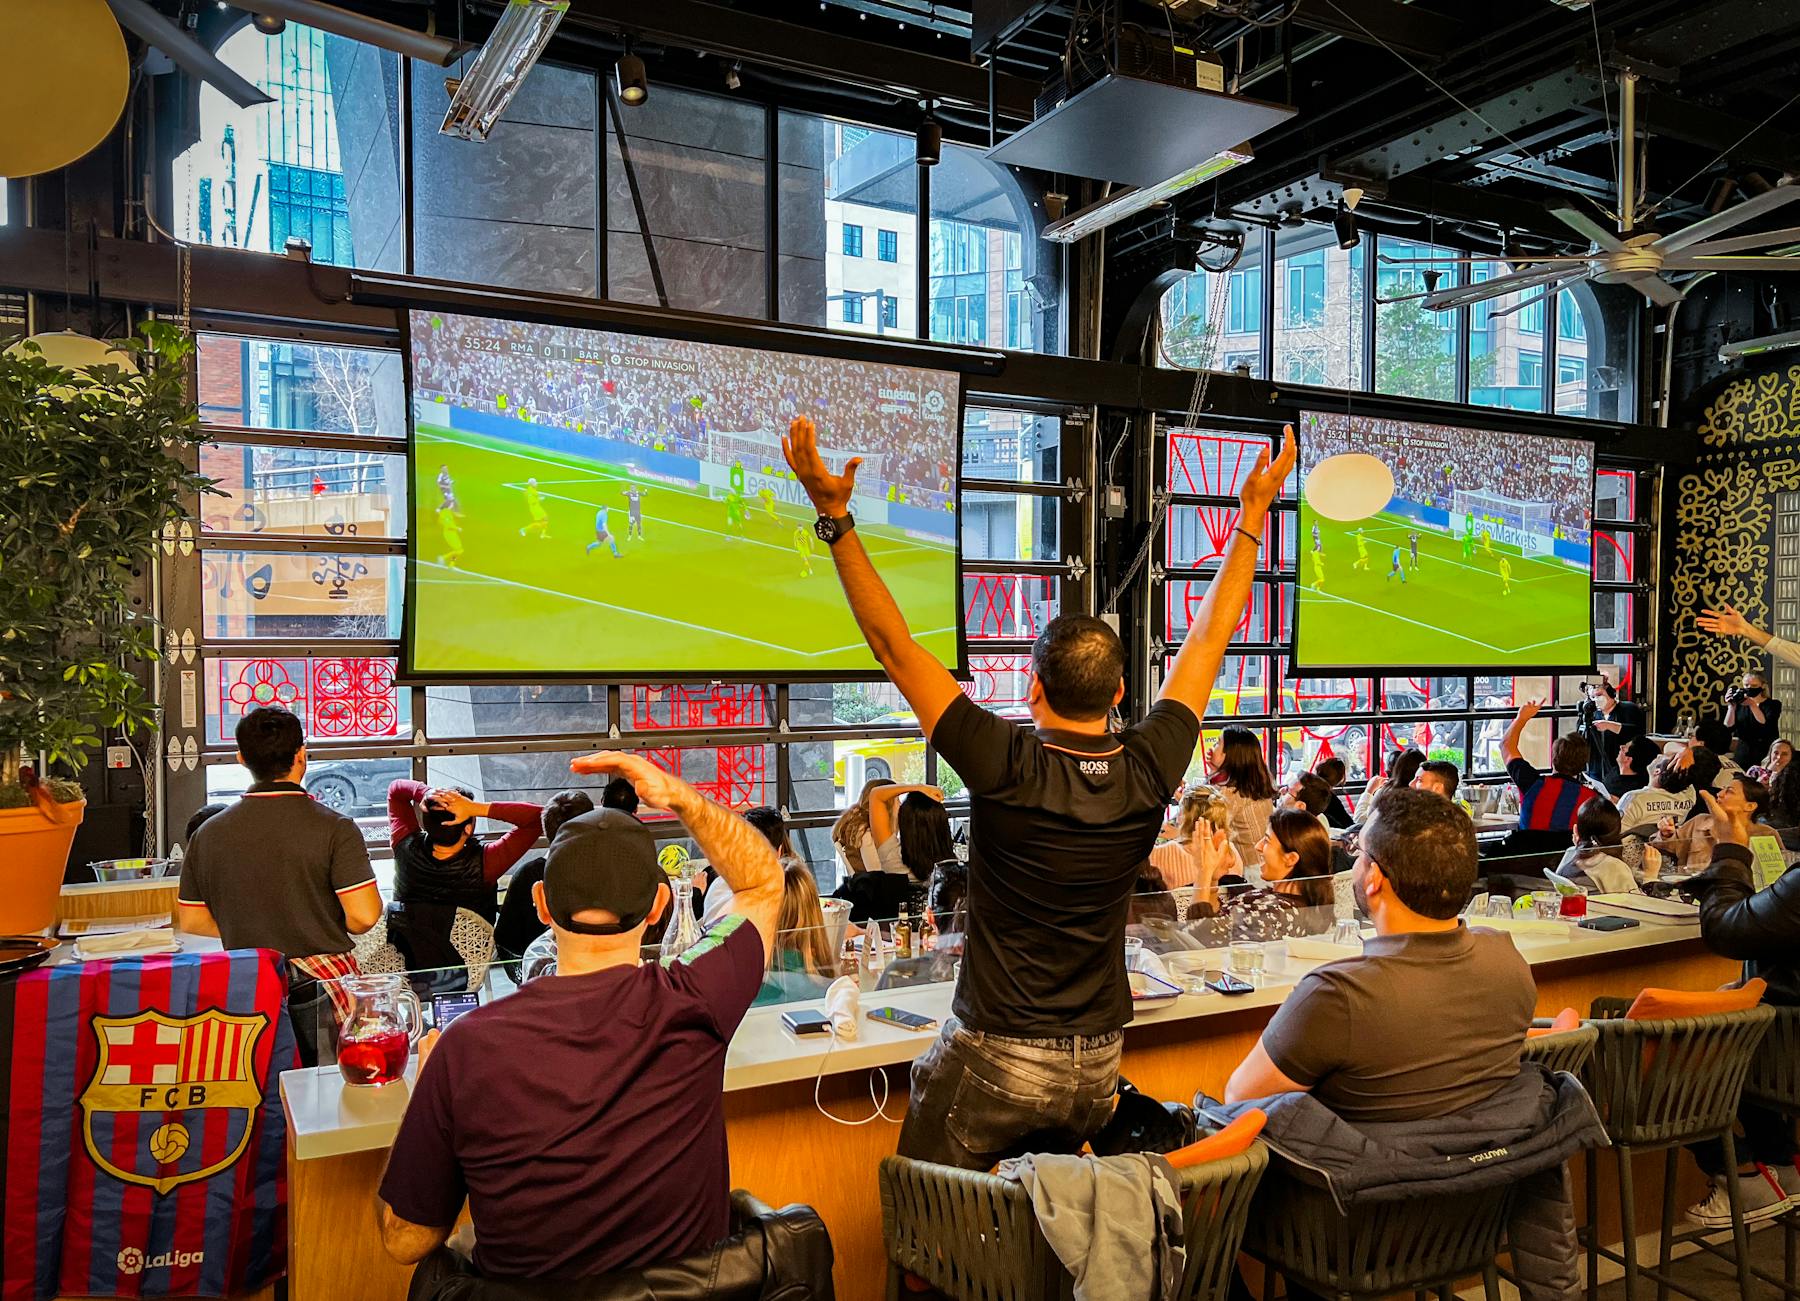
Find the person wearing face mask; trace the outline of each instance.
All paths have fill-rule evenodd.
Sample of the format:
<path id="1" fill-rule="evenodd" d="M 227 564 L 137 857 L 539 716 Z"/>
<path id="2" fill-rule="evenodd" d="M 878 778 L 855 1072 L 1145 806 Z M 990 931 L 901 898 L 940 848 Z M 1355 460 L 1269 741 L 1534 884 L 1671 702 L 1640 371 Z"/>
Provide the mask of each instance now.
<path id="1" fill-rule="evenodd" d="M 1740 684 L 1727 692 L 1724 724 L 1731 732 L 1734 744 L 1733 756 L 1739 766 L 1746 769 L 1762 761 L 1780 734 L 1781 703 L 1768 697 L 1766 677 L 1759 671 L 1752 670 L 1744 674 Z"/>
<path id="2" fill-rule="evenodd" d="M 436 787 L 405 779 L 391 783 L 388 792 L 390 842 L 395 866 L 394 895 L 388 909 L 388 936 L 414 968 L 455 967 L 462 961 L 448 942 L 457 909 L 466 909 L 491 925 L 497 917 L 497 881 L 534 846 L 542 832 L 541 807 L 530 803 L 476 803 L 469 792 L 458 788 Z M 511 828 L 500 840 L 484 845 L 473 833 L 478 817 L 509 823 Z"/>

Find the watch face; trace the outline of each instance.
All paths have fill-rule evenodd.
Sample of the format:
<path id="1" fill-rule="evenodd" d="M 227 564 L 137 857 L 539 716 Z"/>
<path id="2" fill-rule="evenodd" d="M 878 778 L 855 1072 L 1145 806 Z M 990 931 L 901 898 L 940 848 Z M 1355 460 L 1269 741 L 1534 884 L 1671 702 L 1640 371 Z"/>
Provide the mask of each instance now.
<path id="1" fill-rule="evenodd" d="M 835 523 L 830 517 L 820 516 L 815 522 L 814 530 L 817 537 L 828 544 L 833 541 L 837 535 L 837 528 Z"/>

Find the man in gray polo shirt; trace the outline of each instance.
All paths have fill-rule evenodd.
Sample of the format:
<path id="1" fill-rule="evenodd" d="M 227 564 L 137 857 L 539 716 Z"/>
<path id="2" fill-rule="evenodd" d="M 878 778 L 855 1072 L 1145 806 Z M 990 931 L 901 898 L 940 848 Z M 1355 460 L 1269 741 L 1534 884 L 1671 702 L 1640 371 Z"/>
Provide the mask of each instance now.
<path id="1" fill-rule="evenodd" d="M 181 929 L 220 937 L 227 948 L 267 948 L 290 959 L 289 1007 L 304 1065 L 312 1065 L 332 1051 L 333 1023 L 322 978 L 353 972 L 350 936 L 369 930 L 381 917 L 382 903 L 362 837 L 353 821 L 313 800 L 301 784 L 307 762 L 304 732 L 298 719 L 286 710 L 265 707 L 248 711 L 235 728 L 239 759 L 255 780 L 241 799 L 198 826 L 183 860 L 179 892 Z"/>
<path id="2" fill-rule="evenodd" d="M 1227 1084 L 1226 1101 L 1235 1102 L 1289 1092 L 1312 1092 L 1331 1112 L 1352 1123 L 1401 1122 L 1452 1115 L 1485 1100 L 1518 1075 L 1521 1050 L 1537 999 L 1530 968 L 1505 934 L 1466 928 L 1458 916 L 1470 897 L 1477 870 L 1475 834 L 1468 815 L 1434 792 L 1390 788 L 1363 832 L 1354 881 L 1378 932 L 1360 956 L 1327 964 L 1302 977 Z"/>

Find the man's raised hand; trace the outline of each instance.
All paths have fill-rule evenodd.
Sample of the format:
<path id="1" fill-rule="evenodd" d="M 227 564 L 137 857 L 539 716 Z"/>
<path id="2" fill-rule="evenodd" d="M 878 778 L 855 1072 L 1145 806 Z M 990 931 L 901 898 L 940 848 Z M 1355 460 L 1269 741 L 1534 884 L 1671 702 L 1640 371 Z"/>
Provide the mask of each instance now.
<path id="1" fill-rule="evenodd" d="M 1280 453 L 1271 465 L 1267 449 L 1259 454 L 1256 464 L 1239 491 L 1244 525 L 1255 532 L 1295 465 L 1297 454 L 1293 425 L 1284 426 Z"/>
<path id="2" fill-rule="evenodd" d="M 833 474 L 818 451 L 816 429 L 809 418 L 801 416 L 794 419 L 782 441 L 784 458 L 799 479 L 819 513 L 831 518 L 845 514 L 854 490 L 855 473 L 862 462 L 862 457 L 851 457 L 842 474 Z"/>
<path id="3" fill-rule="evenodd" d="M 600 751 L 570 760 L 570 771 L 580 774 L 614 774 L 630 780 L 643 804 L 680 813 L 698 794 L 689 784 L 638 755 L 625 752 Z"/>

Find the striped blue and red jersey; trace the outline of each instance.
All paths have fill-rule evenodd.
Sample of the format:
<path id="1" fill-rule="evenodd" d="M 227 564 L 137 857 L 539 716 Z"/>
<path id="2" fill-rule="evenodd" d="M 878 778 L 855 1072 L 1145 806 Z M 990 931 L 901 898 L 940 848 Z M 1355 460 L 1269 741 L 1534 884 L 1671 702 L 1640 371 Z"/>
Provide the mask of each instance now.
<path id="1" fill-rule="evenodd" d="M 1573 830 L 1578 810 L 1598 792 L 1580 780 L 1552 773 L 1542 774 L 1524 758 L 1515 758 L 1508 762 L 1507 771 L 1520 793 L 1520 810 L 1518 826 L 1521 830 L 1567 831 Z"/>

